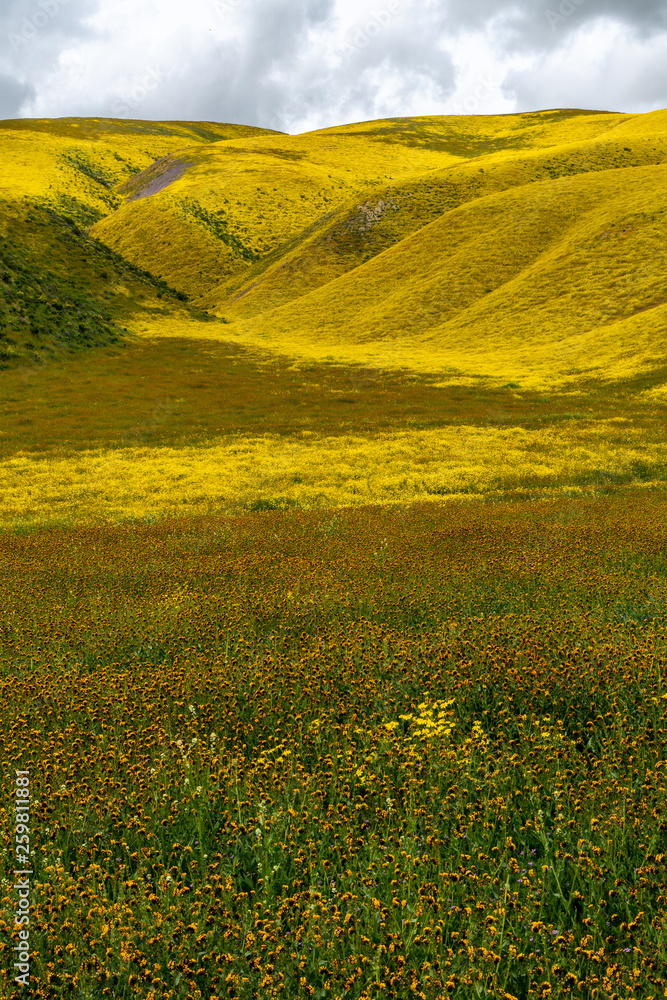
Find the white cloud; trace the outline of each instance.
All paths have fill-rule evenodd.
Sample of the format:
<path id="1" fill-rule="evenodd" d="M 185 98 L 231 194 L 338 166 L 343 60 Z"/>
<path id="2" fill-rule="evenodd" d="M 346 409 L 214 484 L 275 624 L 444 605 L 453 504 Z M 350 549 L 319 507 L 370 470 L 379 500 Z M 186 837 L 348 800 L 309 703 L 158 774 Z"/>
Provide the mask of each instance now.
<path id="1" fill-rule="evenodd" d="M 49 117 L 76 115 L 241 122 L 294 132 L 380 117 L 467 112 L 486 114 L 554 107 L 576 107 L 645 112 L 667 105 L 667 0 L 359 0 L 163 0 L 4 0 L 0 21 L 0 116 Z"/>
<path id="2" fill-rule="evenodd" d="M 661 33 L 651 38 L 629 37 L 626 29 L 619 22 L 603 18 L 584 27 L 559 49 L 545 57 L 534 59 L 531 68 L 507 74 L 507 87 L 514 89 L 517 110 L 526 110 L 536 107 L 579 107 L 583 105 L 594 110 L 629 112 L 646 112 L 667 106 L 667 33 Z M 553 98 L 557 93 L 561 99 L 555 105 Z"/>

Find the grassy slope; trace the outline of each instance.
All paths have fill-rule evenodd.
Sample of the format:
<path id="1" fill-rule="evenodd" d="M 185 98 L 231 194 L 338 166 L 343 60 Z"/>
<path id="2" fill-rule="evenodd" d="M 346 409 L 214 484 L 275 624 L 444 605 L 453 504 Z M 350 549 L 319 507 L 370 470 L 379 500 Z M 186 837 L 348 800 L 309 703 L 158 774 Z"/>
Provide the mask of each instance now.
<path id="1" fill-rule="evenodd" d="M 389 145 L 371 146 L 363 136 L 345 137 L 325 133 L 311 136 L 261 136 L 253 139 L 219 142 L 165 159 L 164 172 L 174 169 L 174 181 L 166 188 L 147 198 L 136 182 L 128 188 L 126 205 L 94 226 L 92 233 L 129 258 L 182 288 L 196 300 L 200 296 L 210 300 L 212 288 L 245 273 L 249 265 L 272 254 L 281 255 L 281 246 L 350 200 L 396 177 L 405 177 L 438 167 L 444 160 L 454 162 L 453 155 L 423 148 L 403 150 L 399 161 Z M 179 177 L 176 171 L 179 165 L 187 166 Z"/>
<path id="2" fill-rule="evenodd" d="M 522 385 L 547 385 L 583 374 L 620 378 L 663 355 L 667 291 L 664 278 L 664 249 L 667 227 L 664 199 L 665 168 L 634 168 L 631 189 L 625 171 L 563 179 L 480 199 L 447 213 L 373 259 L 272 312 L 245 322 L 240 330 L 275 341 L 310 344 L 315 329 L 319 346 L 350 360 L 362 354 L 353 345 L 363 345 L 363 356 L 369 359 L 377 350 L 405 358 L 409 348 L 427 358 L 431 368 L 448 367 L 504 380 L 518 376 Z"/>
<path id="3" fill-rule="evenodd" d="M 69 217 L 78 212 L 73 221 L 89 224 L 106 215 L 123 202 L 115 189 L 158 160 L 178 149 L 197 146 L 228 138 L 262 134 L 265 130 L 248 127 L 207 123 L 170 123 L 85 119 L 23 120 L 0 121 L 0 199 L 4 202 L 30 201 L 45 202 Z"/>
<path id="4" fill-rule="evenodd" d="M 228 137 L 253 135 L 264 131 L 244 126 L 223 126 L 210 123 L 165 123 L 80 119 L 4 121 L 0 123 L 0 365 L 4 368 L 20 359 L 39 359 L 93 345 L 114 342 L 123 332 L 130 314 L 163 315 L 163 304 L 157 300 L 168 292 L 165 281 L 156 280 L 87 235 L 85 229 L 122 202 L 115 189 L 176 148 L 208 143 Z"/>
<path id="5" fill-rule="evenodd" d="M 500 116 L 482 119 L 439 118 L 395 119 L 322 130 L 298 136 L 260 136 L 252 140 L 227 141 L 174 154 L 146 173 L 121 189 L 127 198 L 123 207 L 97 224 L 92 232 L 128 257 L 208 304 L 221 305 L 229 295 L 273 265 L 282 268 L 295 246 L 319 235 L 329 244 L 327 227 L 340 227 L 357 234 L 350 246 L 325 246 L 326 266 L 319 282 L 341 274 L 340 250 L 346 258 L 342 270 L 348 270 L 461 202 L 495 187 L 519 184 L 520 169 L 509 170 L 503 178 L 479 178 L 479 159 L 507 156 L 514 160 L 518 153 L 591 140 L 629 116 L 556 111 L 545 115 Z M 374 213 L 371 224 L 357 202 L 375 198 L 375 206 L 386 188 L 389 210 Z M 157 170 L 173 182 L 148 198 L 144 197 Z M 282 276 L 283 294 L 294 295 L 294 267 Z M 573 169 L 588 169 L 588 164 L 575 156 Z M 378 223 L 384 229 L 389 215 L 390 229 L 378 239 Z M 552 162 L 543 165 L 544 176 L 553 171 Z"/>
<path id="6" fill-rule="evenodd" d="M 342 206 L 334 220 L 325 218 L 314 232 L 305 232 L 268 267 L 262 262 L 256 265 L 239 293 L 232 296 L 229 305 L 237 316 L 253 315 L 292 299 L 357 266 L 438 218 L 462 205 L 499 193 L 566 176 L 653 164 L 664 157 L 663 143 L 650 139 L 629 149 L 604 136 L 550 147 L 484 155 L 485 166 L 480 167 L 476 157 L 385 187 L 364 205 Z M 525 206 L 527 218 L 548 207 L 543 188 L 537 188 Z M 589 127 L 596 118 L 582 118 Z M 605 116 L 615 120 L 623 116 Z"/>
<path id="7" fill-rule="evenodd" d="M 592 377 L 619 379 L 636 376 L 664 358 L 665 301 L 664 270 L 665 216 L 662 203 L 667 114 L 630 115 L 564 110 L 507 116 L 394 119 L 348 125 L 295 136 L 277 135 L 231 138 L 174 152 L 115 190 L 125 203 L 92 226 L 91 234 L 191 297 L 195 304 L 233 321 L 232 332 L 243 341 L 293 356 L 441 372 L 442 377 L 459 381 L 498 379 L 537 389 Z M 217 328 L 203 328 L 183 314 L 134 324 L 138 333 L 211 337 Z"/>

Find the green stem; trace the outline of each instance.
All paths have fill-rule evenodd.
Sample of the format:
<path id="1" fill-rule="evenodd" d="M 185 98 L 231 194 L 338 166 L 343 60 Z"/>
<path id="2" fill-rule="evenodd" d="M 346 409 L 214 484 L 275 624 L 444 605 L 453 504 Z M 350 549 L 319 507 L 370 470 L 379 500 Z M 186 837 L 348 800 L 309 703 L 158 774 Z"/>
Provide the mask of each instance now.
<path id="1" fill-rule="evenodd" d="M 507 899 L 509 888 L 510 875 L 508 873 L 506 881 L 503 902 L 503 910 L 502 921 L 499 944 L 499 954 L 502 961 L 502 949 L 504 937 L 504 931 L 506 919 L 507 907 Z M 509 960 L 505 977 L 505 981 L 503 987 L 503 991 L 506 986 L 509 973 Z"/>

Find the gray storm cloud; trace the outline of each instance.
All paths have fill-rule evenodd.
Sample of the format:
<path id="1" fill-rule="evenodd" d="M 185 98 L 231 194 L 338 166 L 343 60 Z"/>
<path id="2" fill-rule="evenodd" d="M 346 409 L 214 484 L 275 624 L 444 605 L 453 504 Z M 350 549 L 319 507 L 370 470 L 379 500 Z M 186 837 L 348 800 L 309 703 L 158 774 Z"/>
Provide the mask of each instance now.
<path id="1" fill-rule="evenodd" d="M 0 74 L 0 120 L 11 119 L 18 116 L 21 108 L 28 99 L 34 97 L 35 91 L 29 84 L 21 82 L 9 75 Z"/>
<path id="2" fill-rule="evenodd" d="M 507 18 L 519 38 L 550 48 L 554 37 L 550 31 L 544 31 L 544 27 L 550 28 L 552 22 L 571 26 L 598 18 L 607 18 L 621 22 L 642 33 L 667 30 L 667 5 L 661 0 L 586 0 L 449 0 L 445 8 L 446 16 L 457 24 L 470 28 L 498 17 Z"/>
<path id="3" fill-rule="evenodd" d="M 84 0 L 36 0 L 29 2 L 22 0 L 4 0 L 0 12 L 0 119 L 21 117 L 26 106 L 37 98 L 46 73 L 57 65 L 62 49 L 92 36 L 92 32 L 85 22 L 97 5 Z"/>
<path id="4" fill-rule="evenodd" d="M 173 0 L 4 0 L 0 14 L 0 117 L 79 115 L 239 122 L 290 131 L 387 116 L 452 113 L 455 107 L 487 114 L 498 110 L 491 99 L 478 109 L 470 96 L 484 89 L 486 78 L 496 81 L 487 89 L 503 112 L 561 106 L 641 111 L 667 106 L 667 0 L 366 0 L 196 0 L 184 5 Z"/>
<path id="5" fill-rule="evenodd" d="M 16 71 L 35 72 L 46 69 L 44 58 L 51 63 L 57 62 L 60 51 L 67 45 L 92 36 L 91 28 L 86 25 L 87 20 L 95 11 L 98 5 L 87 0 L 16 0 L 3 0 L 0 16 L 0 62 L 4 67 L 13 66 Z"/>
<path id="6" fill-rule="evenodd" d="M 667 30 L 667 3 L 654 0 L 450 0 L 444 9 L 443 22 L 471 29 L 496 18 L 505 28 L 504 43 L 507 47 L 526 46 L 540 50 L 550 50 L 561 43 L 563 31 L 571 32 L 594 20 L 607 19 L 617 21 L 644 37 Z"/>

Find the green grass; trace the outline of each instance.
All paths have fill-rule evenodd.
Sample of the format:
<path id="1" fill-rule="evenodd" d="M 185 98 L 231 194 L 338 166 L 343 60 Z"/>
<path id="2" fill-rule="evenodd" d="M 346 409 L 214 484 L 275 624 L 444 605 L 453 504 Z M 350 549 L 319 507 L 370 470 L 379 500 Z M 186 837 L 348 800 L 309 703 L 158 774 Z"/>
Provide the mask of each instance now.
<path id="1" fill-rule="evenodd" d="M 107 343 L 122 343 L 128 331 L 126 324 L 130 314 L 149 312 L 161 304 L 155 300 L 165 298 L 165 304 L 182 302 L 185 296 L 151 274 L 144 272 L 86 234 L 81 226 L 91 221 L 77 203 L 61 205 L 62 214 L 46 204 L 28 203 L 19 209 L 5 205 L 2 216 L 3 240 L 0 250 L 0 293 L 2 300 L 0 319 L 0 339 L 4 352 L 1 363 L 4 369 L 57 356 L 64 351 L 69 353 Z"/>

